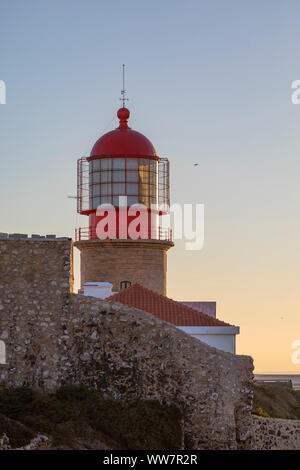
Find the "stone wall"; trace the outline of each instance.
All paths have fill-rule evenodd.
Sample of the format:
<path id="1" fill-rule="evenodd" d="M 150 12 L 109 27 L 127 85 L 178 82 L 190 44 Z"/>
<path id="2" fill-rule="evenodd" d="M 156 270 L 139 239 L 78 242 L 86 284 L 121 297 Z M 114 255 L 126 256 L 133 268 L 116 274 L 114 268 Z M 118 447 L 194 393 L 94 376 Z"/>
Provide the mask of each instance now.
<path id="1" fill-rule="evenodd" d="M 0 367 L 1 379 L 8 386 L 26 385 L 48 389 L 67 383 L 84 384 L 100 389 L 109 396 L 125 399 L 136 398 L 158 399 L 161 403 L 174 404 L 179 407 L 183 415 L 185 449 L 217 449 L 254 448 L 250 413 L 253 390 L 253 366 L 251 358 L 244 356 L 234 356 L 211 347 L 191 337 L 170 324 L 163 322 L 149 314 L 120 304 L 69 293 L 69 277 L 72 277 L 70 255 L 72 248 L 71 240 L 52 241 L 14 240 L 0 240 L 0 336 L 7 344 L 7 364 Z"/>
<path id="2" fill-rule="evenodd" d="M 64 372 L 64 378 L 69 382 L 85 383 L 98 388 L 118 398 L 139 398 L 156 399 L 163 403 L 173 403 L 181 409 L 184 418 L 185 436 L 185 447 L 190 448 L 235 448 L 251 437 L 249 432 L 252 391 L 252 359 L 236 356 L 216 350 L 187 335 L 168 323 L 163 322 L 144 312 L 120 304 L 107 302 L 87 297 L 73 295 L 70 303 L 71 317 L 68 328 L 69 340 L 65 360 L 71 365 Z"/>
<path id="3" fill-rule="evenodd" d="M 81 253 L 81 283 L 97 281 L 102 282 L 109 282 L 113 285 L 112 290 L 117 293 L 120 289 L 120 285 L 121 281 L 130 281 L 132 284 L 137 282 L 161 294 L 166 295 L 167 254 L 167 250 L 173 246 L 173 242 L 153 240 L 133 240 L 129 239 L 123 240 L 96 240 L 81 241 L 74 243 Z"/>
<path id="4" fill-rule="evenodd" d="M 300 450 L 300 421 L 298 420 L 279 419 L 271 418 L 265 418 L 257 416 L 253 416 L 253 429 L 255 437 L 254 444 L 254 449 L 261 450 Z"/>
<path id="5" fill-rule="evenodd" d="M 43 385 L 47 371 L 55 370 L 59 361 L 59 355 L 57 351 L 57 338 L 63 331 L 61 323 L 61 317 L 63 313 L 68 311 L 69 296 L 73 278 L 72 267 L 72 241 L 67 238 L 58 239 L 50 238 L 20 238 L 16 235 L 9 238 L 0 238 L 0 340 L 5 341 L 7 366 L 0 366 L 0 380 L 4 380 L 13 385 L 22 385 L 25 381 L 30 385 Z"/>

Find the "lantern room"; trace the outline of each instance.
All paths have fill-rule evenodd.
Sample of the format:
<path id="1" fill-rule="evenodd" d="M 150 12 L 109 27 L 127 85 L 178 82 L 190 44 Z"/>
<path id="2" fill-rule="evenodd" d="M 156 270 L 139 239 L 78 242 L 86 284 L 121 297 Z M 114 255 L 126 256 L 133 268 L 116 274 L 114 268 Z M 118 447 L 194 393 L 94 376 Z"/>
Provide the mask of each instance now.
<path id="1" fill-rule="evenodd" d="M 97 230 L 97 225 L 108 211 L 113 209 L 118 218 L 115 238 L 124 238 L 120 236 L 121 229 L 119 221 L 120 211 L 126 212 L 126 238 L 129 238 L 128 227 L 138 212 L 138 207 L 143 207 L 147 214 L 147 230 L 141 230 L 139 238 L 146 238 L 162 240 L 170 240 L 171 235 L 169 230 L 160 228 L 159 217 L 169 212 L 169 163 L 167 159 L 158 157 L 152 143 L 142 134 L 131 129 L 128 125 L 130 114 L 129 110 L 124 107 L 118 110 L 119 125 L 116 129 L 103 135 L 93 146 L 90 156 L 78 159 L 77 186 L 77 209 L 78 213 L 89 216 L 89 227 L 76 229 L 76 240 L 100 238 Z M 136 207 L 135 215 L 129 211 L 131 207 Z M 99 207 L 105 208 L 106 212 L 99 213 Z M 111 238 L 103 233 L 101 238 Z"/>

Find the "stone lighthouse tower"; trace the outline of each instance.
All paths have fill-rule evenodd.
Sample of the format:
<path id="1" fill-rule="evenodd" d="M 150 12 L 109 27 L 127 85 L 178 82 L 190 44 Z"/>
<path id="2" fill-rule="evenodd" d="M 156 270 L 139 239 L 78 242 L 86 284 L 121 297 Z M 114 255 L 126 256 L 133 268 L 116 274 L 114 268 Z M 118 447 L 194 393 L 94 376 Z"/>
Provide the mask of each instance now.
<path id="1" fill-rule="evenodd" d="M 169 212 L 169 161 L 158 156 L 152 143 L 142 134 L 131 129 L 127 123 L 131 112 L 124 106 L 118 110 L 119 126 L 114 130 L 100 137 L 93 147 L 89 156 L 78 159 L 77 190 L 77 212 L 89 217 L 88 227 L 76 229 L 75 246 L 81 251 L 81 284 L 97 282 L 110 282 L 115 292 L 134 283 L 138 283 L 165 296 L 166 292 L 167 250 L 173 246 L 170 230 L 160 228 L 160 216 Z"/>

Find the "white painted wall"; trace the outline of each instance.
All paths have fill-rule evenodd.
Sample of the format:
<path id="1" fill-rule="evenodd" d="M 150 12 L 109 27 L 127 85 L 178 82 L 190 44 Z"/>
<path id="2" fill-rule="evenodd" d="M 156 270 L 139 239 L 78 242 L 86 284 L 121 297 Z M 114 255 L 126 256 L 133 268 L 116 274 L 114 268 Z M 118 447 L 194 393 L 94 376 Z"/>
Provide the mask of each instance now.
<path id="1" fill-rule="evenodd" d="M 214 327 L 210 326 L 203 327 L 197 326 L 191 326 L 193 327 L 185 326 L 183 327 L 179 326 L 178 328 L 190 335 L 207 344 L 223 351 L 228 352 L 235 354 L 236 347 L 236 335 L 239 334 L 239 327 L 231 326 Z"/>
<path id="2" fill-rule="evenodd" d="M 207 344 L 223 351 L 229 352 L 233 354 L 235 354 L 235 335 L 191 335 Z"/>
<path id="3" fill-rule="evenodd" d="M 82 287 L 84 296 L 90 296 L 102 299 L 104 299 L 114 294 L 114 292 L 112 292 L 112 284 L 107 282 L 86 282 Z"/>

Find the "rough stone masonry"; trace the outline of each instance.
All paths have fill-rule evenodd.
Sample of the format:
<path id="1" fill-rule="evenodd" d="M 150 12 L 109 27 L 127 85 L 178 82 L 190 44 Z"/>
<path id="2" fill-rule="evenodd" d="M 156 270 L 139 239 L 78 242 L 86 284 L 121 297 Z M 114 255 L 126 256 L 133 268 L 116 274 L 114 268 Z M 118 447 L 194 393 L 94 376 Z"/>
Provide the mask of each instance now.
<path id="1" fill-rule="evenodd" d="M 253 363 L 250 357 L 233 355 L 213 348 L 145 312 L 116 303 L 83 296 L 72 293 L 72 239 L 40 238 L 26 238 L 20 235 L 11 236 L 1 235 L 0 240 L 0 338 L 6 345 L 6 364 L 0 365 L 0 380 L 9 387 L 25 385 L 43 389 L 50 389 L 63 384 L 71 383 L 92 386 L 117 399 L 156 399 L 163 403 L 176 405 L 182 411 L 185 449 L 232 449 L 253 447 L 253 437 L 250 414 L 253 390 Z"/>

